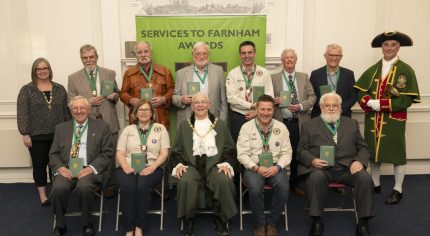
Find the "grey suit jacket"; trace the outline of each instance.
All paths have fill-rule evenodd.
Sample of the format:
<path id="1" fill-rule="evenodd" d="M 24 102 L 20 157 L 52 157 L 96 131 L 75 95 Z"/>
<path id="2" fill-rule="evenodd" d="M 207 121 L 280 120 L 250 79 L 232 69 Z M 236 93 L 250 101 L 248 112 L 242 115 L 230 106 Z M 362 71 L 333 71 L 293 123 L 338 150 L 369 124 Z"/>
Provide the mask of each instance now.
<path id="1" fill-rule="evenodd" d="M 93 97 L 90 86 L 87 80 L 86 75 L 83 69 L 82 69 L 68 76 L 68 100 L 78 95 L 84 96 L 89 99 Z M 116 107 L 118 98 L 114 101 L 110 101 L 106 99 L 101 103 L 100 108 L 100 112 L 103 118 L 103 120 L 109 124 L 111 134 L 119 131 L 120 127 Z M 107 80 L 114 81 L 114 92 L 120 93 L 119 92 L 115 78 L 116 75 L 114 71 L 98 66 L 99 78 L 99 87 L 102 87 L 103 80 Z M 96 108 L 94 105 L 91 110 L 90 117 L 92 118 L 96 118 Z"/>
<path id="2" fill-rule="evenodd" d="M 360 132 L 358 123 L 356 120 L 342 116 L 340 119 L 340 123 L 337 132 L 337 144 L 334 142 L 331 134 L 321 118 L 322 117 L 316 117 L 306 122 L 302 127 L 298 149 L 298 175 L 306 174 L 314 170 L 315 168 L 311 166 L 312 160 L 319 157 L 320 151 L 320 146 L 324 145 L 329 146 L 335 146 L 335 162 L 348 168 L 349 168 L 353 161 L 360 161 L 366 169 L 367 167 L 370 156 L 367 145 Z"/>
<path id="3" fill-rule="evenodd" d="M 111 137 L 108 126 L 104 121 L 88 118 L 87 139 L 87 164 L 92 166 L 96 169 L 98 173 L 103 175 L 108 172 L 104 171 L 108 168 L 109 163 L 114 155 L 114 149 L 111 142 Z M 49 155 L 49 165 L 53 173 L 56 173 L 59 168 L 68 166 L 73 137 L 73 124 L 74 120 L 69 121 L 58 124 L 55 131 L 54 138 Z"/>
<path id="4" fill-rule="evenodd" d="M 207 79 L 208 79 L 208 96 L 211 103 L 210 112 L 217 117 L 225 121 L 227 120 L 228 107 L 226 94 L 224 74 L 222 67 L 211 63 L 209 63 Z M 192 82 L 194 70 L 194 64 L 190 65 L 177 71 L 173 98 L 172 98 L 174 106 L 178 107 L 177 116 L 177 127 L 179 127 L 180 123 L 184 120 L 188 119 L 192 113 L 190 105 L 185 105 L 181 103 L 182 96 L 187 94 L 188 87 L 187 86 L 187 82 Z"/>
<path id="5" fill-rule="evenodd" d="M 305 73 L 295 72 L 296 76 L 298 97 L 300 105 L 301 103 L 304 110 L 298 113 L 299 125 L 299 129 L 304 122 L 310 118 L 310 113 L 309 111 L 312 107 L 316 101 L 316 97 L 311 82 L 310 84 L 309 76 Z M 280 93 L 283 89 L 283 84 L 282 71 L 272 75 L 272 82 L 274 89 L 274 96 L 279 98 Z M 275 111 L 274 118 L 282 123 L 283 119 L 282 108 L 277 105 Z"/>

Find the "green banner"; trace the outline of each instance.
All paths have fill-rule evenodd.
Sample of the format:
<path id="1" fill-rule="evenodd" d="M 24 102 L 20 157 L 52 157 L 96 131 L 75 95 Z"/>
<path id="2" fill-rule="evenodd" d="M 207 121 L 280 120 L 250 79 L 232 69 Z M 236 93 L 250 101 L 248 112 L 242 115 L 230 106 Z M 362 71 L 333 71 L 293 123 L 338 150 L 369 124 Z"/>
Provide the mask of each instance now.
<path id="1" fill-rule="evenodd" d="M 239 49 L 239 44 L 246 40 L 253 41 L 256 45 L 257 54 L 256 63 L 265 66 L 266 31 L 266 16 L 258 15 L 250 16 L 136 16 L 136 32 L 137 40 L 145 40 L 151 43 L 153 51 L 153 60 L 157 63 L 167 66 L 171 71 L 175 79 L 175 72 L 192 61 L 191 51 L 195 42 L 202 41 L 208 43 L 210 50 L 210 61 L 222 65 L 225 71 L 225 75 L 232 69 L 240 64 Z"/>

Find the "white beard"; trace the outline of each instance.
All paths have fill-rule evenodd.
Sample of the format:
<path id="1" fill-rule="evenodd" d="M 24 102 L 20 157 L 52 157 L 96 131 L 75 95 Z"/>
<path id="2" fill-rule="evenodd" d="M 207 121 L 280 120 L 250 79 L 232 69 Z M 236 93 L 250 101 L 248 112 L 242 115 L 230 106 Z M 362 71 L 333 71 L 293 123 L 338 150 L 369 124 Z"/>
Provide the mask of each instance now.
<path id="1" fill-rule="evenodd" d="M 324 122 L 329 123 L 336 123 L 340 118 L 340 112 L 337 113 L 332 115 L 331 114 L 321 113 L 321 117 Z"/>

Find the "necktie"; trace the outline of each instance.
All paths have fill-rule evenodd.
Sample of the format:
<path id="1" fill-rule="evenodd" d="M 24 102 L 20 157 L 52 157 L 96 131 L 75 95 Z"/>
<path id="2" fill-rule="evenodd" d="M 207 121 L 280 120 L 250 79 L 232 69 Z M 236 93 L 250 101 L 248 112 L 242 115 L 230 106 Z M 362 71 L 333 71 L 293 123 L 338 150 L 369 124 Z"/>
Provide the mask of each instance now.
<path id="1" fill-rule="evenodd" d="M 330 127 L 334 130 L 336 126 L 336 123 L 329 123 Z"/>
<path id="2" fill-rule="evenodd" d="M 291 102 L 291 104 L 297 104 L 299 103 L 297 93 L 297 89 L 296 91 L 295 85 L 292 79 L 292 75 L 290 75 L 292 74 L 288 75 L 288 80 L 291 90 L 292 97 Z M 293 118 L 295 118 L 297 116 L 297 112 L 293 112 Z"/>
<path id="3" fill-rule="evenodd" d="M 73 158 L 77 158 L 79 154 L 80 145 L 81 133 L 82 126 L 80 124 L 77 128 L 76 135 L 77 140 L 76 141 L 73 145 L 71 152 L 71 157 Z"/>
<path id="4" fill-rule="evenodd" d="M 94 81 L 95 77 L 94 76 L 94 71 L 91 71 L 90 73 L 90 77 L 91 81 Z"/>

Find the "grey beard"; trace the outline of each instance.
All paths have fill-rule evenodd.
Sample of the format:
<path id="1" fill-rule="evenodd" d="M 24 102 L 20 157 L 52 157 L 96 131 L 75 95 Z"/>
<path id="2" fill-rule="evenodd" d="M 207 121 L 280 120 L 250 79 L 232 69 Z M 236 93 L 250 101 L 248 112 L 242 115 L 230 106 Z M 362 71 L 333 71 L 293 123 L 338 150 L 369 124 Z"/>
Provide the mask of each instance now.
<path id="1" fill-rule="evenodd" d="M 321 113 L 321 117 L 324 122 L 329 123 L 333 123 L 337 122 L 340 118 L 340 112 L 334 115 L 330 115 L 323 113 Z"/>

